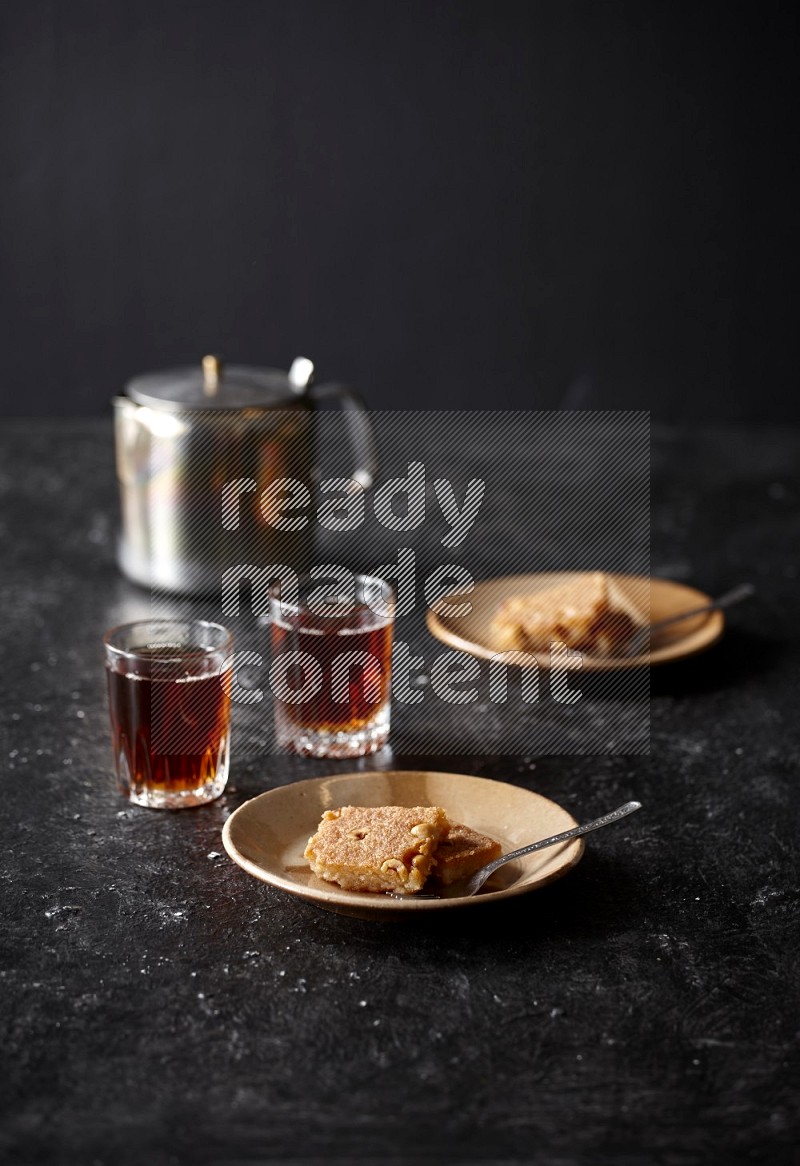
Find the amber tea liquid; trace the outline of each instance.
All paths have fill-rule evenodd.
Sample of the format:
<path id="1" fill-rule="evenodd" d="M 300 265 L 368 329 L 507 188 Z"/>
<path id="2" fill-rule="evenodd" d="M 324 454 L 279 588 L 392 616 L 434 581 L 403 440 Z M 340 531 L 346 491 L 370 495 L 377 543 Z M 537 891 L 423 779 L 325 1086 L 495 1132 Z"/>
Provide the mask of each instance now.
<path id="1" fill-rule="evenodd" d="M 142 804 L 171 806 L 209 800 L 224 788 L 228 770 L 230 703 L 230 672 L 220 668 L 219 654 L 199 648 L 142 645 L 129 648 L 129 654 L 106 665 L 113 747 L 121 791 Z"/>
<path id="2" fill-rule="evenodd" d="M 287 654 L 293 662 L 279 671 L 291 692 L 300 694 L 305 683 L 309 690 L 304 700 L 295 702 L 282 698 L 280 685 L 272 684 L 278 742 L 293 747 L 298 752 L 322 756 L 358 756 L 381 747 L 388 735 L 390 698 L 393 618 L 374 612 L 367 604 L 357 604 L 344 615 L 321 616 L 307 609 L 279 615 L 273 611 L 272 630 L 273 668 Z M 296 657 L 301 653 L 315 662 L 318 670 L 306 668 Z M 312 684 L 314 671 L 321 679 L 317 687 Z"/>

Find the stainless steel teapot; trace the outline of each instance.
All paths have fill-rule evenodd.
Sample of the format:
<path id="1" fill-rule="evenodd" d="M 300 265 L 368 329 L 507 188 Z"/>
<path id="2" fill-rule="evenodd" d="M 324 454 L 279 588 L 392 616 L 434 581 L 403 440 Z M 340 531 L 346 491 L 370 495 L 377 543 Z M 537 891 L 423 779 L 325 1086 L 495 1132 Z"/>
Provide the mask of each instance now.
<path id="1" fill-rule="evenodd" d="M 314 386 L 312 361 L 297 357 L 289 372 L 241 366 L 223 367 L 219 359 L 210 355 L 196 366 L 139 376 L 126 385 L 126 395 L 114 399 L 116 457 L 122 520 L 117 560 L 123 572 L 135 582 L 162 591 L 202 596 L 219 590 L 225 574 L 238 566 L 284 564 L 302 572 L 310 565 L 314 524 L 310 521 L 297 530 L 281 530 L 266 519 L 260 503 L 263 489 L 281 478 L 303 482 L 314 497 L 317 476 L 313 413 L 324 400 L 335 400 L 342 407 L 354 450 L 355 467 L 349 477 L 367 489 L 378 472 L 372 430 L 362 402 L 348 387 L 337 383 Z M 224 496 L 236 503 L 233 520 L 223 512 Z"/>

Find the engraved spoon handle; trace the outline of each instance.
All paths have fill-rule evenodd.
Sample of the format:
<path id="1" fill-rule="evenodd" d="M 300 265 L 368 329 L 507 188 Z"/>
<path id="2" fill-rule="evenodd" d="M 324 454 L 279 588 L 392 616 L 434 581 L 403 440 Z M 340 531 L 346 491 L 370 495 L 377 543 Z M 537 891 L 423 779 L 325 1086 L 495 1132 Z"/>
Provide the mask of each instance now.
<path id="1" fill-rule="evenodd" d="M 594 820 L 508 853 L 489 863 L 474 874 L 465 884 L 462 894 L 467 897 L 475 894 L 492 873 L 506 863 L 512 860 L 572 839 L 613 823 L 640 809 L 642 804 L 637 801 L 629 801 L 616 809 Z"/>

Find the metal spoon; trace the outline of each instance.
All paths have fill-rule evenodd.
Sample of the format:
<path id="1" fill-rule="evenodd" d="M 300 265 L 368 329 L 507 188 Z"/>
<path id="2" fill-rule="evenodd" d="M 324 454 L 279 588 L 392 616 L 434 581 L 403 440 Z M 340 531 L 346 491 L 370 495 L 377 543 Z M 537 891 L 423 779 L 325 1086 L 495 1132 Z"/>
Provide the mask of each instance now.
<path id="1" fill-rule="evenodd" d="M 498 858 L 481 868 L 468 879 L 455 882 L 444 888 L 442 894 L 428 893 L 418 893 L 414 895 L 391 894 L 391 898 L 410 900 L 470 897 L 476 894 L 486 881 L 498 868 L 515 859 L 572 839 L 613 823 L 640 809 L 642 804 L 637 801 L 629 801 L 615 810 L 597 819 L 513 851 Z"/>
<path id="2" fill-rule="evenodd" d="M 729 607 L 755 594 L 755 587 L 749 583 L 743 583 L 708 603 L 661 620 L 636 630 L 624 651 L 624 656 L 633 657 L 640 655 L 642 651 L 646 649 L 648 642 L 653 633 L 679 622 L 708 612 Z"/>

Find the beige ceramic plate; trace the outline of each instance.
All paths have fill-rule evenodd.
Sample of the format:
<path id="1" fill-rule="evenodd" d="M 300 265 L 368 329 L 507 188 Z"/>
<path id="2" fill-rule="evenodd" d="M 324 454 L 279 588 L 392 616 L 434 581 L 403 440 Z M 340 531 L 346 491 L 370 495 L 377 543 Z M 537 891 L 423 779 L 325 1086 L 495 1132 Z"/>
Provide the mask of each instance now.
<path id="1" fill-rule="evenodd" d="M 498 649 L 492 647 L 489 627 L 499 604 L 511 596 L 530 595 L 564 583 L 578 580 L 583 573 L 563 572 L 509 576 L 477 583 L 472 592 L 459 597 L 472 603 L 472 612 L 462 617 L 440 616 L 429 610 L 427 618 L 428 629 L 436 638 L 452 647 L 484 659 L 490 659 Z M 696 589 L 664 579 L 609 574 L 613 604 L 626 610 L 637 624 L 651 624 L 710 602 L 710 598 Z M 724 615 L 716 611 L 682 621 L 656 634 L 649 653 L 630 658 L 606 659 L 584 656 L 583 671 L 608 671 L 657 664 L 686 657 L 705 649 L 718 640 L 724 630 Z M 536 656 L 539 666 L 549 667 L 549 656 Z M 459 595 L 447 596 L 448 603 L 455 603 Z"/>
<path id="2" fill-rule="evenodd" d="M 468 825 L 500 842 L 504 853 L 568 829 L 578 824 L 566 811 L 548 799 L 520 787 L 479 777 L 421 771 L 347 774 L 298 782 L 271 790 L 243 804 L 225 823 L 222 841 L 229 856 L 252 876 L 330 910 L 363 918 L 396 920 L 412 912 L 445 910 L 486 905 L 531 891 L 562 876 L 580 860 L 584 847 L 582 838 L 516 860 L 499 869 L 479 896 L 463 899 L 424 900 L 413 897 L 395 899 L 379 894 L 348 892 L 313 875 L 302 853 L 324 810 L 346 805 L 440 805 L 451 819 Z"/>

